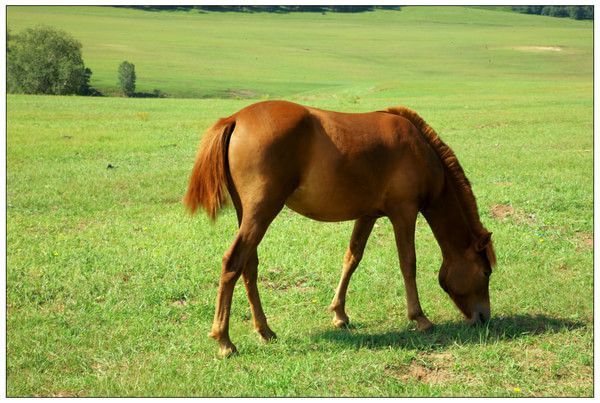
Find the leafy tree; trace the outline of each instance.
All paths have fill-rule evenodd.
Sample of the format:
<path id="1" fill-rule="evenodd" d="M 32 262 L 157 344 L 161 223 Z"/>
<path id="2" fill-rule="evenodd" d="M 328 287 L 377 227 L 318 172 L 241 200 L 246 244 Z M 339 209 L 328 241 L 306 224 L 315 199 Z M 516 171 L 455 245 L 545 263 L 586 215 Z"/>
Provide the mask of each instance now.
<path id="1" fill-rule="evenodd" d="M 120 65 L 118 70 L 120 87 L 124 94 L 129 97 L 133 96 L 135 93 L 135 83 L 136 79 L 135 68 L 134 64 L 130 63 L 124 60 Z"/>
<path id="2" fill-rule="evenodd" d="M 557 17 L 564 17 L 569 16 L 568 11 L 566 6 L 544 6 L 542 9 L 541 14 L 543 15 L 547 15 Z"/>
<path id="3" fill-rule="evenodd" d="M 85 68 L 81 53 L 81 44 L 65 31 L 46 26 L 39 26 L 34 28 L 30 28 L 15 36 L 10 35 L 10 50 L 7 54 L 7 92 L 12 92 L 32 94 L 53 94 L 57 95 L 74 94 L 83 94 L 89 90 L 89 81 L 91 74 L 91 70 Z"/>
<path id="4" fill-rule="evenodd" d="M 593 19 L 593 6 L 568 6 L 568 11 L 569 15 L 571 18 L 579 20 L 584 19 Z"/>
<path id="5" fill-rule="evenodd" d="M 511 8 L 515 11 L 522 13 L 544 15 L 558 17 L 568 17 L 579 20 L 584 19 L 593 19 L 593 6 L 514 6 Z"/>
<path id="6" fill-rule="evenodd" d="M 87 68 L 85 68 L 84 73 L 84 78 L 80 93 L 82 95 L 102 95 L 96 90 L 90 87 L 90 81 L 92 73 L 91 69 Z"/>
<path id="7" fill-rule="evenodd" d="M 545 7 L 543 6 L 525 6 L 527 10 L 527 13 L 534 14 L 541 14 L 542 10 Z"/>

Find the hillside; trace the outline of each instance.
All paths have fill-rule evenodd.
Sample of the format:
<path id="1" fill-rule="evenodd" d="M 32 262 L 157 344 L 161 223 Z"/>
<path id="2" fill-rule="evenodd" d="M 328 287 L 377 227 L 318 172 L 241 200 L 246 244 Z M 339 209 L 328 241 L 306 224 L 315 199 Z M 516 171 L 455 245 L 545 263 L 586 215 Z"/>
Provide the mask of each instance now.
<path id="1" fill-rule="evenodd" d="M 65 29 L 82 42 L 85 63 L 93 70 L 92 85 L 108 95 L 117 93 L 117 69 L 120 62 L 127 60 L 135 64 L 138 77 L 138 91 L 147 92 L 158 89 L 172 97 L 272 98 L 308 94 L 314 95 L 348 91 L 351 96 L 360 96 L 374 88 L 401 88 L 408 93 L 425 89 L 444 92 L 448 81 L 469 82 L 468 86 L 489 85 L 489 79 L 493 79 L 493 85 L 502 88 L 505 82 L 531 84 L 546 80 L 553 82 L 566 75 L 571 79 L 589 81 L 592 73 L 592 22 L 461 7 L 404 7 L 398 11 L 381 10 L 356 14 L 334 13 L 293 13 L 289 14 L 180 11 L 146 11 L 111 7 L 73 6 L 9 6 L 7 14 L 8 27 L 14 35 L 24 28 L 41 23 Z"/>

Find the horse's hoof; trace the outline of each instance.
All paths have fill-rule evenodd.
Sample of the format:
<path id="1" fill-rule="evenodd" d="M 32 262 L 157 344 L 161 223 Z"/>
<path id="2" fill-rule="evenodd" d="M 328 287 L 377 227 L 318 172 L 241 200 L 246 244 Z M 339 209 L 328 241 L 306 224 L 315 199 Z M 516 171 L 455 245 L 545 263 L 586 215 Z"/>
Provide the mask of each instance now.
<path id="1" fill-rule="evenodd" d="M 269 328 L 268 327 L 264 330 L 257 330 L 260 336 L 262 341 L 266 343 L 273 340 L 277 339 L 277 335 Z"/>
<path id="2" fill-rule="evenodd" d="M 348 328 L 349 326 L 349 319 L 344 320 L 336 317 L 332 321 L 333 325 L 337 328 Z"/>
<path id="3" fill-rule="evenodd" d="M 417 323 L 417 330 L 421 332 L 425 332 L 433 328 L 433 323 L 429 321 L 426 317 L 420 317 L 416 319 Z"/>
<path id="4" fill-rule="evenodd" d="M 237 354 L 237 349 L 234 344 L 231 344 L 227 345 L 223 345 L 220 347 L 219 356 L 222 358 L 228 358 L 232 356 Z"/>

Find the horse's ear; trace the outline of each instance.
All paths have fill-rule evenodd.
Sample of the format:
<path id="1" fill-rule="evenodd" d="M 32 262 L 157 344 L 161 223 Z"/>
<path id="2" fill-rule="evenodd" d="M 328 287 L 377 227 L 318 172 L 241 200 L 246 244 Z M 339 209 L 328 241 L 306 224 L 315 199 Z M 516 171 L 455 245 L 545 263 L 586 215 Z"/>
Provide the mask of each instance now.
<path id="1" fill-rule="evenodd" d="M 492 267 L 496 266 L 496 258 L 494 249 L 493 244 L 491 239 L 492 233 L 487 231 L 477 239 L 474 244 L 474 247 L 477 252 L 481 252 L 485 251 L 487 259 Z"/>
<path id="2" fill-rule="evenodd" d="M 481 236 L 475 243 L 475 248 L 477 252 L 481 252 L 486 249 L 491 242 L 491 238 L 492 234 L 491 232 L 487 232 Z"/>
<path id="3" fill-rule="evenodd" d="M 495 267 L 497 263 L 496 258 L 495 252 L 492 244 L 491 241 L 490 242 L 486 248 L 486 255 L 491 266 L 494 267 Z"/>

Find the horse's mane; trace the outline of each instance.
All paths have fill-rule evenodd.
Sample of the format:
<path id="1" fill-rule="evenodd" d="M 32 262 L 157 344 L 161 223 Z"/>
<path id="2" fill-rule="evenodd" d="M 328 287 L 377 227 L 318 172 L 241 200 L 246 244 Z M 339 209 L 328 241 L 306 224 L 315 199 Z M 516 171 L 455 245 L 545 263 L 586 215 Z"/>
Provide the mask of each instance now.
<path id="1" fill-rule="evenodd" d="M 489 233 L 480 221 L 476 200 L 472 190 L 471 185 L 464 172 L 456 156 L 450 147 L 444 143 L 434 130 L 414 111 L 408 108 L 401 106 L 396 107 L 389 107 L 385 112 L 400 116 L 410 121 L 420 132 L 439 157 L 449 177 L 455 186 L 460 203 L 464 210 L 468 223 L 476 237 L 480 238 Z M 495 255 L 491 241 L 486 251 L 491 264 L 495 265 L 496 262 Z"/>

